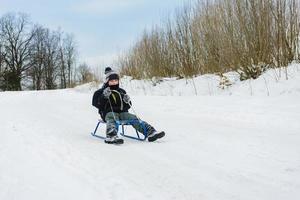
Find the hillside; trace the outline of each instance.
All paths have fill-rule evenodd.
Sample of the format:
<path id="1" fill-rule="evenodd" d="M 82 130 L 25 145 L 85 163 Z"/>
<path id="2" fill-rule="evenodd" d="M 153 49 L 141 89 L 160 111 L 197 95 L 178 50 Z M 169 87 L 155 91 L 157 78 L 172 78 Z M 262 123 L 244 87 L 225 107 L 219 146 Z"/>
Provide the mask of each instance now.
<path id="1" fill-rule="evenodd" d="M 98 117 L 97 110 L 91 106 L 91 99 L 95 88 L 86 85 L 72 89 L 46 91 L 0 92 L 0 199 L 11 200 L 83 199 L 132 200 L 148 199 L 163 200 L 171 199 L 240 200 L 280 200 L 284 199 L 295 200 L 300 198 L 300 85 L 299 65 L 294 65 L 289 68 L 290 75 L 289 80 L 275 80 L 270 71 L 257 80 L 251 80 L 252 94 L 249 90 L 249 82 L 240 82 L 233 73 L 231 77 L 235 84 L 225 90 L 217 89 L 218 80 L 213 74 L 194 78 L 198 96 L 196 96 L 190 82 L 186 85 L 186 80 L 167 79 L 153 87 L 151 82 L 122 80 L 123 85 L 132 97 L 135 110 L 139 116 L 154 125 L 157 129 L 166 131 L 167 136 L 161 140 L 153 143 L 141 142 L 126 139 L 123 146 L 108 145 L 99 139 L 93 137 L 89 134 L 95 127 Z M 127 128 L 127 133 L 133 133 L 132 128 Z M 99 134 L 104 132 L 104 127 L 100 127 Z M 269 97 L 266 91 L 266 82 L 269 90 Z"/>

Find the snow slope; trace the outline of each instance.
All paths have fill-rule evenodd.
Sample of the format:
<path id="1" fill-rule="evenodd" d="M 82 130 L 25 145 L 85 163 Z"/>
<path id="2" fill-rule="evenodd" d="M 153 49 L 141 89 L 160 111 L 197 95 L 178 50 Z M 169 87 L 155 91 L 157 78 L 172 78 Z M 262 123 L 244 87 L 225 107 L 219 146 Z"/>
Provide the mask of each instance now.
<path id="1" fill-rule="evenodd" d="M 167 136 L 161 140 L 154 143 L 142 142 L 125 139 L 125 144 L 121 146 L 108 145 L 90 135 L 96 124 L 98 116 L 96 111 L 91 105 L 92 91 L 88 85 L 74 89 L 34 92 L 0 92 L 0 199 L 7 200 L 87 199 L 128 200 L 152 199 L 159 200 L 179 199 L 232 200 L 280 200 L 284 199 L 295 200 L 300 199 L 300 108 L 299 75 L 295 72 L 289 81 L 269 82 L 274 95 L 267 96 L 265 92 L 254 92 L 252 97 L 248 91 L 248 87 L 243 88 L 242 83 L 238 83 L 227 91 L 222 91 L 211 95 L 193 96 L 192 92 L 181 96 L 173 91 L 173 95 L 159 96 L 151 95 L 163 89 L 168 95 L 169 88 L 160 86 L 160 90 L 154 87 L 144 96 L 141 89 L 132 91 L 137 84 L 132 84 L 132 89 L 126 85 L 133 100 L 135 111 L 144 119 L 154 125 L 157 129 L 166 131 Z M 264 81 L 256 80 L 251 83 L 261 91 L 265 88 Z M 173 87 L 178 89 L 181 83 L 176 82 Z M 132 128 L 127 128 L 128 133 L 133 133 Z M 100 132 L 105 131 L 102 126 Z M 160 84 L 172 84 L 170 82 Z M 200 83 L 196 86 L 201 87 Z"/>
<path id="2" fill-rule="evenodd" d="M 287 68 L 288 80 L 286 80 L 285 69 L 271 69 L 266 72 L 256 80 L 240 81 L 238 73 L 234 72 L 225 73 L 225 75 L 229 80 L 232 86 L 222 90 L 219 86 L 220 80 L 219 76 L 210 74 L 206 75 L 198 76 L 192 79 L 187 79 L 176 80 L 176 78 L 166 78 L 158 80 L 157 79 L 151 80 L 132 80 L 131 77 L 125 77 L 122 81 L 122 83 L 129 92 L 138 95 L 143 95 L 182 96 L 189 96 L 206 95 L 210 96 L 221 95 L 248 96 L 280 96 L 280 95 L 293 93 L 300 94 L 300 64 L 292 64 Z"/>

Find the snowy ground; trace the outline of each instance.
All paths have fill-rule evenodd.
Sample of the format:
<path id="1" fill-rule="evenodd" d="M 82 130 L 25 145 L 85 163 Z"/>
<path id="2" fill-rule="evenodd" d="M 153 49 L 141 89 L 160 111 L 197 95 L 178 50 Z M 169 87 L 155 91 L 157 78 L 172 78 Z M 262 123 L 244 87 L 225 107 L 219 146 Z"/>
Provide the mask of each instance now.
<path id="1" fill-rule="evenodd" d="M 125 144 L 121 146 L 108 145 L 90 135 L 98 118 L 97 111 L 90 106 L 92 93 L 82 88 L 65 90 L 34 92 L 4 92 L 0 94 L 0 200 L 30 200 L 101 199 L 108 200 L 121 199 L 135 200 L 145 199 L 166 200 L 170 199 L 221 200 L 280 200 L 284 199 L 295 200 L 300 199 L 300 97 L 296 81 L 300 78 L 297 75 L 284 83 L 268 83 L 277 96 L 257 95 L 245 95 L 239 84 L 232 91 L 242 91 L 237 95 L 226 95 L 178 96 L 131 95 L 137 113 L 157 128 L 165 130 L 167 134 L 165 138 L 155 143 L 141 142 L 125 139 Z M 133 133 L 133 129 L 127 128 L 128 133 Z M 260 88 L 266 88 L 263 83 Z M 287 91 L 282 93 L 278 90 Z"/>

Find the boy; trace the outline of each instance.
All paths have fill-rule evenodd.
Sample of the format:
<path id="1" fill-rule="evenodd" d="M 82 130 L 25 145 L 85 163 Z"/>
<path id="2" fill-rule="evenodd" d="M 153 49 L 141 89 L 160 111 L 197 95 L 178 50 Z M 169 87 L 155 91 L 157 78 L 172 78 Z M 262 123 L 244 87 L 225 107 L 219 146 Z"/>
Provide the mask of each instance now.
<path id="1" fill-rule="evenodd" d="M 107 123 L 106 132 L 106 136 L 105 143 L 112 144 L 121 144 L 124 142 L 123 139 L 119 138 L 117 134 L 117 128 L 115 122 L 117 120 L 127 120 L 138 119 L 136 116 L 128 112 L 131 106 L 131 102 L 128 93 L 127 95 L 125 90 L 119 87 L 119 74 L 111 69 L 108 66 L 105 70 L 106 79 L 104 84 L 101 89 L 98 90 L 94 93 L 93 98 L 92 105 L 98 108 L 100 114 L 102 119 Z M 148 123 L 144 122 L 145 124 L 149 142 L 152 142 L 156 140 L 165 136 L 165 132 L 158 132 Z M 143 127 L 139 123 L 132 126 L 139 132 L 144 133 Z"/>

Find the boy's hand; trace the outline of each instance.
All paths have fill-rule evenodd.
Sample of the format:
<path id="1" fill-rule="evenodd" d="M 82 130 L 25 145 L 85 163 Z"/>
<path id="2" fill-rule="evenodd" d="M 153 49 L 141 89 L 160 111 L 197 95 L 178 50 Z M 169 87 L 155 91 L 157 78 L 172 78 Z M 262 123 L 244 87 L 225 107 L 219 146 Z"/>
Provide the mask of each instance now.
<path id="1" fill-rule="evenodd" d="M 110 88 L 108 86 L 107 88 L 103 90 L 103 94 L 104 98 L 108 99 L 111 94 L 112 93 Z"/>
<path id="2" fill-rule="evenodd" d="M 126 104 L 130 104 L 130 96 L 127 94 L 125 94 L 123 98 L 123 100 Z"/>

